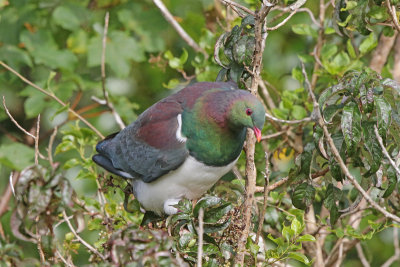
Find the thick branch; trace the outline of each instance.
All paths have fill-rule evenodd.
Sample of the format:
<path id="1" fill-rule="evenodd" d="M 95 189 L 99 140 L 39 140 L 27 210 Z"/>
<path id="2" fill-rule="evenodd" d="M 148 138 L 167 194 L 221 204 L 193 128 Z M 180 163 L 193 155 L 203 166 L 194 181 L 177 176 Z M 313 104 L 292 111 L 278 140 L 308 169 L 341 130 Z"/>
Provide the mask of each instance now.
<path id="1" fill-rule="evenodd" d="M 370 64 L 370 68 L 379 73 L 381 73 L 383 67 L 387 60 L 389 54 L 392 48 L 396 38 L 397 34 L 397 32 L 392 36 L 386 36 L 383 34 L 380 36 L 378 45 L 376 49 L 374 50 L 372 58 Z"/>

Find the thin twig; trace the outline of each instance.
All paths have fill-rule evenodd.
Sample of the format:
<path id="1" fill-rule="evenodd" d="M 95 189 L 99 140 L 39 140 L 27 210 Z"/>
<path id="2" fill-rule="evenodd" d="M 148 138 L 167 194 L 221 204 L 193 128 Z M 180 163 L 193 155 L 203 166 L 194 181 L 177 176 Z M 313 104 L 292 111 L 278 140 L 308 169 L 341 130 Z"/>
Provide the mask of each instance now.
<path id="1" fill-rule="evenodd" d="M 105 104 L 110 110 L 115 120 L 121 129 L 125 128 L 126 126 L 123 121 L 119 114 L 116 111 L 112 103 L 109 99 L 108 91 L 106 89 L 106 71 L 105 69 L 106 51 L 107 36 L 109 21 L 109 12 L 106 12 L 105 19 L 103 35 L 102 44 L 101 66 L 102 88 Z"/>
<path id="2" fill-rule="evenodd" d="M 76 266 L 72 264 L 67 261 L 61 254 L 57 248 L 56 252 L 55 252 L 57 257 L 61 259 L 66 266 L 70 267 L 74 267 Z"/>
<path id="3" fill-rule="evenodd" d="M 71 231 L 78 240 L 93 253 L 100 257 L 104 262 L 106 259 L 104 255 L 103 255 L 88 243 L 79 236 L 73 227 L 71 223 L 68 218 L 67 214 L 66 214 L 65 210 L 62 212 L 64 220 L 66 221 Z"/>
<path id="4" fill-rule="evenodd" d="M 259 82 L 259 86 L 261 89 L 261 91 L 264 96 L 266 103 L 270 109 L 272 109 L 276 108 L 276 106 L 272 99 L 270 94 L 267 88 L 266 83 L 265 81 L 261 80 Z"/>
<path id="5" fill-rule="evenodd" d="M 229 0 L 220 0 L 223 4 L 236 7 L 255 17 L 256 15 L 253 11 L 246 7 L 233 1 Z"/>
<path id="6" fill-rule="evenodd" d="M 6 112 L 8 116 L 15 125 L 22 131 L 27 135 L 33 138 L 34 140 L 36 137 L 34 135 L 30 133 L 21 126 L 19 124 L 13 117 L 10 113 L 6 105 L 5 100 L 5 96 L 3 96 L 3 107 L 4 107 Z M 1 60 L 0 62 L 1 64 Z"/>
<path id="7" fill-rule="evenodd" d="M 52 154 L 52 149 L 55 138 L 57 134 L 58 128 L 57 126 L 56 126 L 53 131 L 53 132 L 50 137 L 48 147 L 48 157 L 50 165 L 54 170 L 54 164 Z"/>
<path id="8" fill-rule="evenodd" d="M 262 136 L 261 140 L 265 140 L 277 137 L 287 132 L 285 129 L 284 131 L 282 131 L 271 134 L 263 136 Z"/>
<path id="9" fill-rule="evenodd" d="M 38 165 L 39 147 L 39 139 L 40 123 L 40 115 L 39 113 L 37 120 L 36 129 L 35 146 L 35 165 Z"/>
<path id="10" fill-rule="evenodd" d="M 386 0 L 386 5 L 390 14 L 395 27 L 398 32 L 400 32 L 400 26 L 398 18 L 397 19 L 396 9 L 395 5 L 391 5 L 390 0 Z"/>
<path id="11" fill-rule="evenodd" d="M 269 184 L 270 168 L 269 163 L 268 154 L 269 153 L 265 152 L 265 165 L 266 163 L 264 177 L 265 182 L 264 189 L 264 196 L 262 209 L 260 210 L 259 215 L 258 227 L 256 235 L 256 243 L 258 243 L 262 228 L 264 220 L 264 216 L 268 201 L 268 196 L 269 192 L 268 188 Z"/>
<path id="12" fill-rule="evenodd" d="M 363 265 L 363 267 L 370 267 L 370 265 L 364 254 L 362 247 L 360 243 L 357 243 L 356 246 L 357 253 L 359 258 L 360 258 L 361 262 Z"/>
<path id="13" fill-rule="evenodd" d="M 383 144 L 383 141 L 381 136 L 380 136 L 376 125 L 374 125 L 374 131 L 380 145 L 383 152 L 383 153 L 397 173 L 400 177 L 400 170 L 396 165 L 396 164 L 391 157 Z"/>
<path id="14" fill-rule="evenodd" d="M 174 18 L 173 16 L 166 7 L 161 0 L 153 0 L 154 4 L 158 7 L 162 14 L 165 18 L 173 27 L 185 42 L 190 46 L 196 51 L 202 53 L 206 56 L 208 57 L 208 54 L 193 40 L 179 24 Z"/>
<path id="15" fill-rule="evenodd" d="M 54 94 L 48 92 L 42 88 L 32 82 L 23 76 L 11 67 L 2 61 L 0 61 L 0 65 L 1 65 L 22 80 L 22 81 L 31 86 L 39 91 L 55 100 L 57 102 L 64 107 L 68 105 L 61 100 Z M 98 135 L 99 137 L 104 138 L 104 137 L 95 127 L 79 114 L 77 112 L 70 108 L 68 108 L 69 113 L 70 112 L 80 120 L 84 123 Z"/>
<path id="16" fill-rule="evenodd" d="M 279 123 L 296 124 L 306 122 L 312 121 L 311 120 L 311 118 L 309 117 L 304 118 L 300 120 L 285 120 L 277 118 L 267 113 L 264 115 L 269 119 L 273 121 L 279 122 Z"/>
<path id="17" fill-rule="evenodd" d="M 394 255 L 387 260 L 381 267 L 388 267 L 392 266 L 393 262 L 394 262 L 400 259 L 400 250 L 398 234 L 398 229 L 397 227 L 393 227 L 393 242 L 395 251 Z"/>
<path id="18" fill-rule="evenodd" d="M 363 196 L 372 207 L 383 214 L 384 216 L 393 220 L 400 223 L 400 218 L 397 216 L 389 212 L 374 201 L 371 197 L 361 186 L 350 172 L 340 155 L 328 130 L 328 129 L 321 115 L 319 105 L 313 92 L 305 70 L 304 64 L 301 63 L 302 67 L 302 71 L 304 76 L 308 91 L 313 101 L 314 106 L 315 118 L 318 123 L 323 130 L 325 138 L 327 141 L 330 147 L 335 159 L 343 172 L 353 185 Z"/>
<path id="19" fill-rule="evenodd" d="M 314 57 L 318 63 L 319 64 L 314 64 L 314 67 L 311 79 L 311 82 L 312 88 L 315 88 L 317 82 L 318 76 L 319 78 L 318 70 L 322 64 L 320 61 L 320 55 L 324 39 L 324 28 L 325 14 L 326 8 L 324 0 L 320 0 L 319 11 L 319 21 L 320 27 L 318 33 L 317 43 L 314 50 Z"/>
<path id="20" fill-rule="evenodd" d="M 199 212 L 199 216 L 198 218 L 199 222 L 198 233 L 198 238 L 199 238 L 198 242 L 197 261 L 197 265 L 198 267 L 202 267 L 203 246 L 203 232 L 204 234 L 203 223 L 204 212 L 203 208 L 200 208 Z"/>
<path id="21" fill-rule="evenodd" d="M 293 10 L 283 21 L 272 27 L 266 27 L 267 31 L 272 31 L 276 30 L 282 26 L 287 23 L 287 22 L 293 15 L 297 13 L 297 10 Z"/>

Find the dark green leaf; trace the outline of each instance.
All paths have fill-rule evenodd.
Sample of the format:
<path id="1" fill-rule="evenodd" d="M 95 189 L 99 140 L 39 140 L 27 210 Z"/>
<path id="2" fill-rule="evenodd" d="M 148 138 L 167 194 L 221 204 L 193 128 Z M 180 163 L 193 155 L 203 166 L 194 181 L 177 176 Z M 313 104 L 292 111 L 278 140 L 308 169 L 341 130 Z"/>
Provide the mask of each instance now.
<path id="1" fill-rule="evenodd" d="M 382 97 L 375 96 L 374 99 L 375 100 L 377 116 L 378 128 L 379 135 L 382 137 L 384 144 L 386 144 L 386 134 L 389 127 L 391 123 L 391 115 L 392 109 L 390 104 Z"/>
<path id="2" fill-rule="evenodd" d="M 343 113 L 341 119 L 341 128 L 343 133 L 344 139 L 346 143 L 349 155 L 352 155 L 355 150 L 355 148 L 361 140 L 362 131 L 361 130 L 361 114 L 357 104 L 353 102 L 349 102 L 349 103 L 345 105 L 343 109 Z"/>
<path id="3" fill-rule="evenodd" d="M 381 164 L 383 153 L 382 155 L 382 150 L 375 135 L 374 128 L 375 122 L 371 122 L 366 121 L 362 122 L 362 126 L 364 138 L 364 144 L 368 151 L 371 157 L 369 161 L 370 168 L 366 174 L 363 174 L 367 177 L 375 173 L 379 168 Z"/>
<path id="4" fill-rule="evenodd" d="M 222 204 L 222 199 L 214 196 L 205 196 L 199 200 L 194 208 L 193 213 L 194 216 L 197 217 L 199 216 L 199 212 L 200 208 L 203 208 L 204 211 L 207 208 L 212 207 L 217 205 Z"/>
<path id="5" fill-rule="evenodd" d="M 391 166 L 389 166 L 386 171 L 386 173 L 388 181 L 388 186 L 385 192 L 382 197 L 385 198 L 391 195 L 393 191 L 396 187 L 398 179 L 397 178 L 397 174 L 395 169 Z"/>
<path id="6" fill-rule="evenodd" d="M 302 183 L 294 189 L 294 191 L 292 195 L 292 202 L 295 207 L 300 209 L 304 209 L 311 205 L 315 197 L 315 188 L 311 185 L 307 183 Z"/>
<path id="7" fill-rule="evenodd" d="M 289 252 L 288 257 L 294 259 L 303 263 L 307 265 L 310 265 L 311 264 L 307 257 L 303 254 L 299 252 Z"/>
<path id="8" fill-rule="evenodd" d="M 231 203 L 225 203 L 218 207 L 207 210 L 207 211 L 204 215 L 204 222 L 209 223 L 215 223 L 217 222 L 230 211 L 233 207 Z"/>

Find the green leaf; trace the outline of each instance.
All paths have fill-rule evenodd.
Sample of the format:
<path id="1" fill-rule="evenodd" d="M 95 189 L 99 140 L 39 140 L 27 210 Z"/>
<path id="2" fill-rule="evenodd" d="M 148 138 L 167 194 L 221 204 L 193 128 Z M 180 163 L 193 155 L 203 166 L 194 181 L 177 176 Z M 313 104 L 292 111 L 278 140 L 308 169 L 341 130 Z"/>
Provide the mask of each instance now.
<path id="1" fill-rule="evenodd" d="M 322 47 L 321 52 L 321 57 L 322 61 L 326 61 L 333 57 L 337 52 L 337 45 L 331 43 L 327 43 Z"/>
<path id="2" fill-rule="evenodd" d="M 222 223 L 218 224 L 209 224 L 205 223 L 204 226 L 204 233 L 213 233 L 224 230 L 225 229 L 230 225 L 231 219 L 230 217 L 229 219 Z"/>
<path id="3" fill-rule="evenodd" d="M 68 7 L 66 6 L 58 6 L 54 11 L 52 15 L 53 19 L 54 22 L 64 28 L 64 29 L 73 31 L 78 29 L 80 26 L 80 22 L 75 12 Z"/>
<path id="4" fill-rule="evenodd" d="M 292 31 L 297 34 L 301 35 L 305 35 L 315 37 L 317 36 L 317 32 L 308 24 L 295 24 L 297 25 L 292 25 Z"/>
<path id="5" fill-rule="evenodd" d="M 311 264 L 307 257 L 303 254 L 299 252 L 289 252 L 288 255 L 288 257 L 294 259 L 303 263 L 307 265 L 310 265 Z"/>
<path id="6" fill-rule="evenodd" d="M 324 205 L 329 211 L 330 209 L 330 221 L 331 225 L 334 225 L 339 217 L 339 213 L 338 208 L 336 202 L 340 200 L 342 197 L 342 191 L 338 188 L 334 186 L 331 184 L 329 184 L 326 192 L 326 196 L 324 200 Z"/>
<path id="7" fill-rule="evenodd" d="M 357 1 L 346 1 L 346 6 L 345 8 L 341 8 L 340 11 L 347 11 L 353 9 L 357 6 Z"/>
<path id="8" fill-rule="evenodd" d="M 348 39 L 346 43 L 347 51 L 351 58 L 353 59 L 357 58 L 357 55 L 355 50 L 351 42 L 351 39 Z"/>
<path id="9" fill-rule="evenodd" d="M 377 44 L 377 40 L 376 40 L 373 32 L 371 32 L 366 39 L 364 39 L 360 45 L 359 50 L 362 56 L 363 55 L 364 55 L 370 51 L 374 48 L 375 48 Z"/>
<path id="10" fill-rule="evenodd" d="M 194 208 L 193 212 L 193 216 L 198 217 L 200 208 L 206 209 L 206 208 L 222 204 L 222 199 L 214 196 L 205 196 L 199 200 Z"/>
<path id="11" fill-rule="evenodd" d="M 218 207 L 207 210 L 207 211 L 204 215 L 204 222 L 209 223 L 215 223 L 217 222 L 230 211 L 233 207 L 231 203 L 225 203 Z"/>
<path id="12" fill-rule="evenodd" d="M 291 223 L 291 228 L 294 232 L 295 236 L 296 235 L 300 234 L 302 230 L 302 226 L 300 222 L 295 218 L 294 218 Z"/>
<path id="13" fill-rule="evenodd" d="M 301 236 L 295 241 L 300 242 L 305 242 L 307 241 L 314 242 L 316 241 L 315 237 L 309 234 L 306 234 Z"/>
<path id="14" fill-rule="evenodd" d="M 370 166 L 370 168 L 366 174 L 363 174 L 367 177 L 375 173 L 379 168 L 382 162 L 382 156 L 383 158 L 382 150 L 375 135 L 374 128 L 375 122 L 365 121 L 363 121 L 362 124 L 363 133 L 364 137 L 364 144 L 368 151 L 370 155 L 371 159 L 367 159 Z"/>
<path id="15" fill-rule="evenodd" d="M 146 60 L 143 46 L 135 39 L 127 35 L 127 33 L 120 31 L 111 31 L 108 36 L 106 50 L 106 64 L 110 66 L 114 73 L 120 77 L 127 77 L 131 69 L 131 61 L 142 62 Z M 89 67 L 100 66 L 101 62 L 102 46 L 102 36 L 97 36 L 92 38 L 89 42 L 88 51 L 88 59 L 87 64 Z"/>
<path id="16" fill-rule="evenodd" d="M 389 166 L 386 171 L 386 173 L 388 181 L 388 186 L 385 192 L 382 197 L 385 198 L 391 195 L 393 191 L 396 187 L 398 179 L 397 180 L 397 175 L 396 170 L 392 167 L 394 166 Z M 400 180 L 400 175 L 399 178 Z"/>
<path id="17" fill-rule="evenodd" d="M 20 143 L 13 143 L 9 144 L 4 144 L 0 146 L 0 163 L 10 168 L 18 171 L 22 170 L 28 166 L 33 164 L 34 156 L 35 153 L 33 149 L 27 146 Z"/>
<path id="18" fill-rule="evenodd" d="M 378 96 L 374 96 L 374 100 L 376 105 L 376 109 L 378 126 L 378 130 L 379 134 L 382 137 L 384 145 L 386 142 L 386 134 L 389 127 L 391 123 L 391 116 L 392 110 L 391 106 L 388 101 L 382 97 Z"/>
<path id="19" fill-rule="evenodd" d="M 295 189 L 292 195 L 292 202 L 295 207 L 300 209 L 304 209 L 310 205 L 311 205 L 315 197 L 315 188 L 311 185 L 307 183 L 303 183 L 298 186 Z"/>
<path id="20" fill-rule="evenodd" d="M 299 120 L 305 118 L 307 116 L 307 112 L 304 107 L 297 105 L 293 105 L 293 108 L 291 113 L 293 117 L 297 120 Z"/>
<path id="21" fill-rule="evenodd" d="M 343 113 L 341 119 L 341 127 L 348 151 L 349 155 L 352 155 L 356 147 L 361 140 L 361 136 L 362 132 L 361 127 L 361 112 L 360 112 L 357 104 L 353 102 L 348 102 L 343 109 Z"/>

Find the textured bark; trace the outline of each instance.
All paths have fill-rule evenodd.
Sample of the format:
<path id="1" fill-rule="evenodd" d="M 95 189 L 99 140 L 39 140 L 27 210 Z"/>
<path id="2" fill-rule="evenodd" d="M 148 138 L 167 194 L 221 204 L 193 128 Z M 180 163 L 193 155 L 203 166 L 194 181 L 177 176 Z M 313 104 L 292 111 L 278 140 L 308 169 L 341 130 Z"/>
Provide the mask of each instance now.
<path id="1" fill-rule="evenodd" d="M 394 60 L 393 73 L 393 77 L 396 81 L 400 82 L 400 34 L 398 34 L 395 45 L 394 46 Z"/>
<path id="2" fill-rule="evenodd" d="M 370 64 L 370 68 L 379 73 L 381 73 L 383 67 L 387 61 L 388 57 L 396 39 L 397 33 L 396 31 L 393 36 L 389 37 L 383 34 L 380 36 L 378 45 L 376 49 L 374 50 L 372 58 Z"/>

